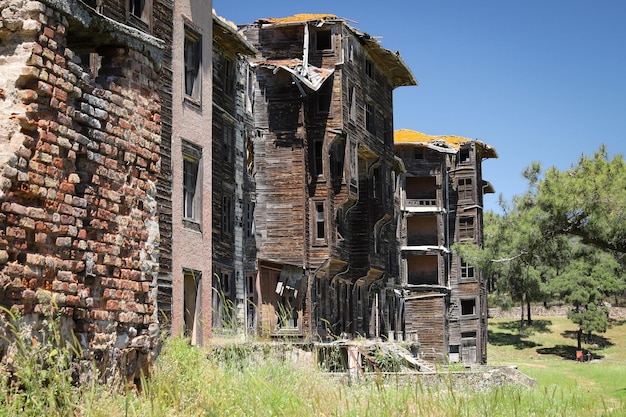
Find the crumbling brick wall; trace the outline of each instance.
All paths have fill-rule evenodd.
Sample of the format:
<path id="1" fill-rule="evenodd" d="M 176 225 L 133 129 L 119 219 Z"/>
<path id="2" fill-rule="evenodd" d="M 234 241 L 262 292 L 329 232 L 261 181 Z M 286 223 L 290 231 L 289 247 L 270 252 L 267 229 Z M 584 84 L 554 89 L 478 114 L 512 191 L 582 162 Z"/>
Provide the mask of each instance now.
<path id="1" fill-rule="evenodd" d="M 42 315 L 50 299 L 61 314 L 64 332 L 76 334 L 87 358 L 96 358 L 103 373 L 124 369 L 131 380 L 150 360 L 159 333 L 155 308 L 155 289 L 158 270 L 159 231 L 156 198 L 156 179 L 159 172 L 160 102 L 156 89 L 160 45 L 154 39 L 101 18 L 77 1 L 44 1 L 0 0 L 0 304 L 31 320 Z M 101 64 L 96 78 L 84 58 L 97 50 Z"/>

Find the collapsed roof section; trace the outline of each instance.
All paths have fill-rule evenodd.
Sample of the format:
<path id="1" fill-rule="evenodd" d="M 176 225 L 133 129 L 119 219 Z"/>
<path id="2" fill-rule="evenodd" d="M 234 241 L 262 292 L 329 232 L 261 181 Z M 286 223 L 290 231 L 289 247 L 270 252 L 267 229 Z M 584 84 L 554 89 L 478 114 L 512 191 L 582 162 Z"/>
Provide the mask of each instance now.
<path id="1" fill-rule="evenodd" d="M 461 147 L 467 144 L 473 143 L 481 149 L 481 155 L 485 158 L 498 158 L 496 150 L 491 146 L 479 140 L 457 136 L 431 135 L 408 129 L 399 129 L 394 132 L 394 143 L 397 145 L 404 145 L 411 144 L 426 147 L 444 153 L 456 154 Z"/>
<path id="2" fill-rule="evenodd" d="M 305 44 L 303 48 L 303 59 L 299 62 L 291 62 L 287 64 L 274 61 L 262 61 L 254 64 L 261 66 L 286 70 L 309 88 L 316 91 L 332 73 L 334 69 L 317 68 L 308 64 L 308 29 L 309 25 L 320 27 L 327 23 L 342 23 L 356 37 L 389 80 L 393 88 L 401 86 L 409 86 L 418 85 L 411 71 L 401 58 L 398 52 L 393 52 L 385 48 L 373 37 L 349 25 L 348 20 L 332 14 L 294 14 L 296 15 L 280 18 L 265 18 L 257 20 L 255 24 L 261 27 L 303 25 L 305 33 Z"/>
<path id="3" fill-rule="evenodd" d="M 233 23 L 216 14 L 215 10 L 213 9 L 213 37 L 222 44 L 227 46 L 231 50 L 243 55 L 254 56 L 258 54 L 258 52 L 245 38 L 238 30 L 237 26 Z"/>

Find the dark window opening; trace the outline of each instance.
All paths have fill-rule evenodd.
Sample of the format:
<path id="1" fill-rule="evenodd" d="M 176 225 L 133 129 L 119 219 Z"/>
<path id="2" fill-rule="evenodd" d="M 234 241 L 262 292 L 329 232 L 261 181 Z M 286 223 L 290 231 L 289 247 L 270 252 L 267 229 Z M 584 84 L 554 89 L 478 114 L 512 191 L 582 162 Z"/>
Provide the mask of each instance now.
<path id="1" fill-rule="evenodd" d="M 183 217 L 187 219 L 197 221 L 198 219 L 196 193 L 199 168 L 199 160 L 185 155 L 183 158 Z"/>
<path id="2" fill-rule="evenodd" d="M 368 77 L 373 78 L 374 78 L 374 69 L 373 62 L 367 59 L 365 61 L 365 72 Z"/>
<path id="3" fill-rule="evenodd" d="M 320 176 L 324 175 L 323 174 L 323 140 L 314 140 L 314 145 L 315 175 Z"/>
<path id="4" fill-rule="evenodd" d="M 473 298 L 468 300 L 461 300 L 461 315 L 464 316 L 476 315 L 476 302 Z"/>
<path id="5" fill-rule="evenodd" d="M 332 80 L 327 80 L 327 81 L 318 92 L 316 96 L 316 112 L 319 114 L 329 114 L 331 109 L 332 87 Z"/>
<path id="6" fill-rule="evenodd" d="M 376 126 L 375 125 L 375 105 L 371 103 L 367 103 L 366 105 L 365 120 L 366 130 L 371 133 L 375 133 Z"/>
<path id="7" fill-rule="evenodd" d="M 463 164 L 468 163 L 471 161 L 470 158 L 470 149 L 468 148 L 461 148 L 460 152 L 459 153 L 459 163 Z"/>
<path id="8" fill-rule="evenodd" d="M 325 51 L 332 50 L 332 35 L 331 30 L 320 30 L 316 32 L 316 50 L 321 51 Z"/>
<path id="9" fill-rule="evenodd" d="M 229 59 L 225 59 L 224 63 L 223 86 L 224 94 L 228 95 L 232 95 L 234 91 L 234 68 L 235 66 L 233 61 Z"/>
<path id="10" fill-rule="evenodd" d="M 222 199 L 222 234 L 228 234 L 232 233 L 233 227 L 232 204 L 232 195 L 224 195 Z"/>
<path id="11" fill-rule="evenodd" d="M 185 94 L 195 100 L 199 100 L 201 92 L 200 72 L 201 58 L 201 39 L 200 35 L 187 28 L 185 31 L 184 48 L 184 63 L 185 71 L 184 75 L 185 89 Z"/>

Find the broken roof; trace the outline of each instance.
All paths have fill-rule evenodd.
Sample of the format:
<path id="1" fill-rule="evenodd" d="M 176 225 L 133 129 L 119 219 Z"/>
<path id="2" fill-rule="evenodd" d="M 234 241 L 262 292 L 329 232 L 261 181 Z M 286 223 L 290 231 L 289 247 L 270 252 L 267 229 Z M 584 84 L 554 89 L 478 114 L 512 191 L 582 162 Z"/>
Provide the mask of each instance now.
<path id="1" fill-rule="evenodd" d="M 386 74 L 393 87 L 418 85 L 411 71 L 401 58 L 399 52 L 393 52 L 383 47 L 377 39 L 366 33 L 360 31 L 348 24 L 348 19 L 342 18 L 332 14 L 294 14 L 296 15 L 280 18 L 263 18 L 254 22 L 260 25 L 270 25 L 274 26 L 289 25 L 303 25 L 314 22 L 318 25 L 322 25 L 324 21 L 335 22 L 340 22 L 344 24 L 360 42 L 380 69 Z"/>
<path id="2" fill-rule="evenodd" d="M 239 33 L 237 26 L 233 23 L 216 14 L 214 9 L 213 11 L 213 30 L 214 38 L 226 45 L 235 52 L 245 55 L 254 56 L 259 52 Z"/>
<path id="3" fill-rule="evenodd" d="M 496 150 L 491 146 L 479 140 L 451 135 L 447 136 L 443 135 L 430 135 L 420 132 L 408 129 L 399 129 L 394 132 L 394 143 L 397 145 L 404 145 L 411 144 L 425 147 L 446 153 L 456 153 L 465 144 L 473 143 L 480 147 L 484 158 L 498 158 Z"/>

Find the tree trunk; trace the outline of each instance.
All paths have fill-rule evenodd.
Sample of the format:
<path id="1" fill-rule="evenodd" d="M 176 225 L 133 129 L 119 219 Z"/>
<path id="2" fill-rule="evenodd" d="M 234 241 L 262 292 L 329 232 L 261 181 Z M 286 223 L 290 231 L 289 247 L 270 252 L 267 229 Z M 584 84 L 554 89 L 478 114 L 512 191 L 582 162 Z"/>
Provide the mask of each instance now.
<path id="1" fill-rule="evenodd" d="M 579 329 L 577 333 L 577 342 L 578 350 L 582 350 L 582 337 L 583 333 L 582 329 Z"/>
<path id="2" fill-rule="evenodd" d="M 527 322 L 528 326 L 531 326 L 532 324 L 531 311 L 531 303 L 527 297 L 526 303 L 527 311 Z"/>
<path id="3" fill-rule="evenodd" d="M 520 303 L 520 309 L 521 315 L 520 319 L 519 328 L 520 332 L 523 328 L 524 320 L 524 308 L 525 304 L 524 295 L 522 295 Z"/>

